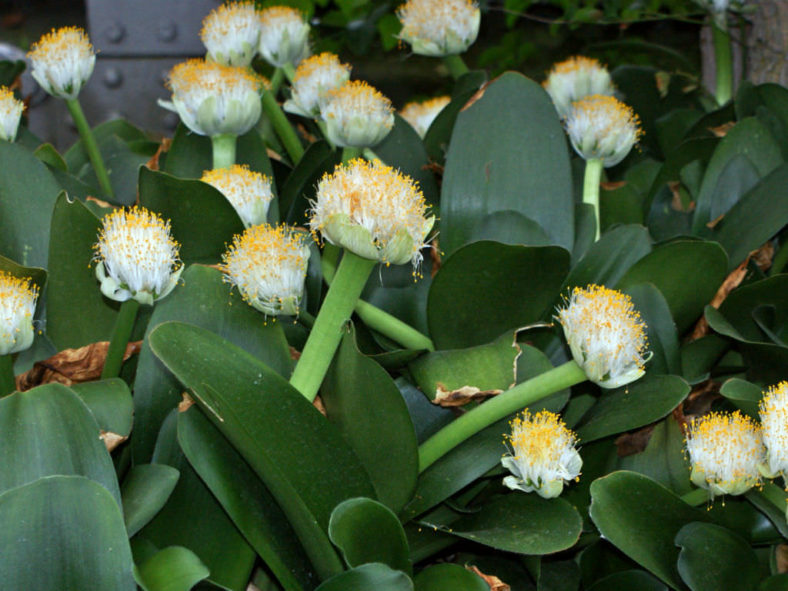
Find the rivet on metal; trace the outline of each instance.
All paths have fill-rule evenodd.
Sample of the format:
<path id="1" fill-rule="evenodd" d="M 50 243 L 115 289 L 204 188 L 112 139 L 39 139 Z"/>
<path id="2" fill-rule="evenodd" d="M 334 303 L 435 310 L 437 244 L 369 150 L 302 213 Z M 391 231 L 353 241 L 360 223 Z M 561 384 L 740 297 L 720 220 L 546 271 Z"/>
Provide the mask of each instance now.
<path id="1" fill-rule="evenodd" d="M 104 32 L 106 39 L 112 43 L 120 43 L 123 39 L 125 35 L 125 29 L 121 23 L 115 22 L 107 27 Z"/>

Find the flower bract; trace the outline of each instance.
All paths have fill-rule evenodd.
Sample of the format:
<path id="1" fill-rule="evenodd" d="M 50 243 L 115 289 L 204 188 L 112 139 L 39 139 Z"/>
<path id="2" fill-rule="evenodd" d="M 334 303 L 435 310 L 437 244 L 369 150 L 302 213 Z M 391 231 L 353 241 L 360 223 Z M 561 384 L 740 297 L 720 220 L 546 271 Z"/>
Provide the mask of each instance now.
<path id="1" fill-rule="evenodd" d="M 424 101 L 413 101 L 406 104 L 400 112 L 400 115 L 414 128 L 421 138 L 424 138 L 430 126 L 437 116 L 450 101 L 450 96 L 440 96 Z"/>
<path id="2" fill-rule="evenodd" d="M 250 170 L 248 166 L 236 164 L 228 168 L 223 168 L 205 171 L 201 180 L 211 185 L 221 192 L 233 206 L 246 227 L 262 224 L 266 221 L 268 210 L 273 197 L 270 177 Z"/>
<path id="3" fill-rule="evenodd" d="M 361 257 L 386 263 L 401 264 L 411 261 L 416 269 L 422 258 L 420 251 L 434 222 L 434 216 L 427 217 L 424 197 L 413 180 L 377 160 L 370 162 L 360 159 L 355 159 L 348 163 L 338 165 L 332 174 L 325 174 L 318 184 L 316 197 L 311 213 L 310 227 L 313 232 L 319 231 L 330 243 L 343 247 Z"/>
<path id="4" fill-rule="evenodd" d="M 598 60 L 581 56 L 576 56 L 554 65 L 543 84 L 543 86 L 550 96 L 561 119 L 565 118 L 569 115 L 573 103 L 588 96 L 595 95 L 614 96 L 615 88 L 608 70 Z"/>
<path id="5" fill-rule="evenodd" d="M 309 256 L 309 234 L 284 226 L 274 227 L 264 224 L 250 227 L 243 234 L 235 236 L 232 244 L 223 256 L 222 268 L 226 281 L 237 287 L 244 300 L 251 306 L 267 315 L 294 315 L 298 313 L 302 300 Z"/>
<path id="6" fill-rule="evenodd" d="M 463 53 L 477 38 L 481 17 L 478 5 L 473 0 L 409 0 L 397 9 L 397 15 L 402 25 L 400 38 L 410 44 L 414 53 L 422 55 L 441 57 Z"/>
<path id="7" fill-rule="evenodd" d="M 287 64 L 297 64 L 309 54 L 308 40 L 310 28 L 303 15 L 297 9 L 285 6 L 275 6 L 264 9 L 260 12 L 261 28 L 259 51 L 262 57 L 271 64 L 277 67 L 281 67 Z"/>
<path id="8" fill-rule="evenodd" d="M 610 167 L 622 161 L 629 153 L 642 133 L 638 118 L 630 107 L 612 96 L 592 95 L 574 103 L 565 123 L 572 146 L 579 155 L 586 160 L 601 159 L 605 167 Z"/>
<path id="9" fill-rule="evenodd" d="M 32 344 L 34 337 L 33 317 L 38 295 L 38 288 L 27 278 L 19 278 L 0 270 L 0 356 L 11 354 L 28 349 Z"/>
<path id="10" fill-rule="evenodd" d="M 590 285 L 586 288 L 575 287 L 572 291 L 565 306 L 557 310 L 557 317 L 562 327 L 575 362 L 584 370 L 589 380 L 605 388 L 615 388 L 635 381 L 645 373 L 644 365 L 647 359 L 645 355 L 647 343 L 645 324 L 635 309 L 629 296 L 621 292 L 596 285 Z"/>
<path id="11" fill-rule="evenodd" d="M 344 147 L 373 147 L 382 141 L 394 126 L 394 114 L 391 101 L 370 85 L 362 81 L 353 81 L 327 92 L 325 101 L 321 107 L 321 117 L 326 123 L 328 139 L 336 145 Z"/>
<path id="12" fill-rule="evenodd" d="M 87 35 L 83 29 L 75 27 L 63 27 L 46 34 L 36 43 L 32 47 L 28 55 L 32 63 L 32 76 L 47 93 L 63 99 L 75 99 L 93 72 L 96 56 Z"/>
<path id="13" fill-rule="evenodd" d="M 200 33 L 200 37 L 207 50 L 207 56 L 210 60 L 224 65 L 245 67 L 250 65 L 258 49 L 261 26 L 260 19 L 253 2 L 242 1 L 224 4 L 215 9 L 205 17 Z"/>
<path id="14" fill-rule="evenodd" d="M 511 450 L 501 460 L 503 466 L 513 474 L 504 478 L 503 483 L 510 489 L 536 493 L 545 498 L 553 498 L 559 496 L 563 489 L 564 483 L 578 478 L 582 465 L 582 460 L 575 447 L 577 440 L 576 435 L 566 427 L 559 415 L 548 411 L 542 411 L 533 415 L 527 410 L 511 422 L 511 434 L 505 436 Z"/>
<path id="15" fill-rule="evenodd" d="M 778 384 L 769 388 L 764 394 L 759 407 L 759 415 L 761 423 L 763 440 L 766 448 L 766 461 L 761 471 L 769 478 L 773 478 L 779 475 L 788 476 L 788 381 L 783 381 Z"/>
<path id="16" fill-rule="evenodd" d="M 720 495 L 739 495 L 760 483 L 759 465 L 764 461 L 764 449 L 760 427 L 750 418 L 737 411 L 731 413 L 712 412 L 692 420 L 686 435 L 686 445 L 691 465 L 691 479 L 694 484 L 709 491 L 712 497 Z"/>
<path id="17" fill-rule="evenodd" d="M 260 88 L 265 81 L 248 72 L 245 68 L 227 66 L 200 59 L 191 59 L 176 65 L 171 70 L 168 83 L 172 93 L 172 109 L 178 113 L 183 123 L 194 133 L 212 137 L 223 135 L 242 135 L 251 129 L 257 122 L 261 113 Z M 161 105 L 170 108 L 165 102 Z"/>
<path id="18" fill-rule="evenodd" d="M 285 111 L 312 118 L 318 117 L 327 92 L 343 86 L 350 78 L 351 67 L 347 64 L 343 64 L 336 55 L 328 52 L 324 52 L 305 59 L 299 63 L 292 81 L 292 97 L 284 103 L 283 107 Z"/>
<path id="19" fill-rule="evenodd" d="M 0 89 L 0 140 L 12 142 L 15 140 L 22 114 L 24 110 L 24 104 L 14 96 L 13 92 L 3 85 Z"/>
<path id="20" fill-rule="evenodd" d="M 98 241 L 94 247 L 97 277 L 103 294 L 110 299 L 121 302 L 131 299 L 150 305 L 169 294 L 177 283 L 183 268 L 178 258 L 179 244 L 173 240 L 170 231 L 170 224 L 145 208 L 135 206 L 129 209 L 117 209 L 104 217 Z"/>

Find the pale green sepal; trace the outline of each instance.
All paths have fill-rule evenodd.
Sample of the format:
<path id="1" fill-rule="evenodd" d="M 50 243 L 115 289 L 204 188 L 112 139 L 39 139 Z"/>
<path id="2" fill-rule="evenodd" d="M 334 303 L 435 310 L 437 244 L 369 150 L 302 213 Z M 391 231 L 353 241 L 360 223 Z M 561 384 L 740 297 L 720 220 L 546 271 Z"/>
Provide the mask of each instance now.
<path id="1" fill-rule="evenodd" d="M 379 258 L 382 262 L 393 264 L 404 264 L 411 261 L 414 253 L 414 241 L 405 227 L 399 229 L 385 247 L 380 251 Z"/>
<path id="2" fill-rule="evenodd" d="M 100 284 L 100 289 L 103 295 L 110 299 L 120 302 L 126 301 L 132 297 L 131 293 L 128 289 L 121 287 L 120 283 L 106 273 L 103 263 L 99 262 L 96 266 L 95 274 Z"/>

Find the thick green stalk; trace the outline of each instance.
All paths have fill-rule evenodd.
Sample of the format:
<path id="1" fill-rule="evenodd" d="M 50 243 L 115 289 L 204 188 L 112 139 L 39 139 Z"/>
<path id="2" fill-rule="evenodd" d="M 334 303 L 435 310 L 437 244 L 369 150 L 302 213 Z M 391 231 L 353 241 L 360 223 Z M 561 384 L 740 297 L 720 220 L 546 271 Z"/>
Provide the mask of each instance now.
<path id="1" fill-rule="evenodd" d="M 499 420 L 553 393 L 580 383 L 587 379 L 586 374 L 575 361 L 570 361 L 526 381 L 487 401 L 454 420 L 431 437 L 419 447 L 419 473 L 423 472 L 437 460 L 470 437 Z"/>
<path id="2" fill-rule="evenodd" d="M 8 354 L 0 356 L 0 397 L 10 394 L 16 390 L 15 379 L 13 367 L 13 359 L 11 354 Z"/>
<path id="3" fill-rule="evenodd" d="M 272 93 L 275 98 L 284 79 L 284 73 L 281 68 L 276 68 L 274 72 L 270 81 L 270 87 L 267 91 Z"/>
<path id="4" fill-rule="evenodd" d="M 122 364 L 125 351 L 137 316 L 137 312 L 140 306 L 139 302 L 133 299 L 129 299 L 122 303 L 117 317 L 109 345 L 103 369 L 102 368 L 101 379 L 107 379 L 116 377 L 119 375 Z"/>
<path id="5" fill-rule="evenodd" d="M 594 210 L 596 225 L 596 230 L 595 239 L 598 240 L 601 232 L 600 211 L 599 199 L 601 175 L 603 167 L 603 161 L 600 159 L 591 159 L 586 161 L 583 190 L 583 202 L 592 205 Z"/>
<path id="6" fill-rule="evenodd" d="M 272 91 L 264 91 L 262 97 L 262 106 L 265 113 L 285 148 L 293 164 L 296 165 L 303 155 L 304 149 L 299 138 L 276 100 Z"/>
<path id="7" fill-rule="evenodd" d="M 235 164 L 236 156 L 236 136 L 231 134 L 225 134 L 211 137 L 213 153 L 213 169 L 229 168 Z"/>
<path id="8" fill-rule="evenodd" d="M 289 82 L 292 83 L 295 76 L 295 68 L 292 64 L 288 63 L 279 68 L 282 71 Z"/>
<path id="9" fill-rule="evenodd" d="M 766 482 L 761 490 L 757 492 L 764 498 L 768 500 L 778 508 L 782 512 L 785 514 L 788 506 L 787 500 L 788 493 L 784 490 L 772 482 Z"/>
<path id="10" fill-rule="evenodd" d="M 293 374 L 290 379 L 290 384 L 300 391 L 309 401 L 314 400 L 336 350 L 342 338 L 342 328 L 349 318 L 372 270 L 378 262 L 360 257 L 346 250 L 341 261 L 333 282 L 327 293 Z"/>
<path id="11" fill-rule="evenodd" d="M 733 92 L 733 81 L 732 50 L 729 32 L 714 19 L 712 19 L 711 24 L 715 57 L 716 69 L 716 90 L 715 94 L 717 101 L 720 106 L 725 104 L 732 98 Z"/>
<path id="12" fill-rule="evenodd" d="M 708 490 L 701 488 L 697 488 L 681 496 L 681 499 L 688 504 L 695 507 L 710 502 L 710 495 Z"/>
<path id="13" fill-rule="evenodd" d="M 408 349 L 425 349 L 433 352 L 435 348 L 431 339 L 414 328 L 388 313 L 365 301 L 358 300 L 355 307 L 355 311 L 364 323 L 370 328 L 393 340 Z M 335 253 L 339 249 L 327 244 L 324 250 L 324 255 L 321 261 L 322 274 L 327 284 L 331 285 L 335 272 Z"/>
<path id="14" fill-rule="evenodd" d="M 469 71 L 469 69 L 460 55 L 451 55 L 443 57 L 443 60 L 449 71 L 453 79 L 456 80 Z"/>
<path id="15" fill-rule="evenodd" d="M 92 165 L 101 189 L 107 197 L 114 198 L 114 194 L 107 171 L 97 145 L 95 138 L 77 98 L 66 100 L 67 107 L 76 126 L 84 146 Z"/>
<path id="16" fill-rule="evenodd" d="M 359 157 L 363 151 L 360 148 L 347 146 L 343 148 L 342 155 L 342 163 L 346 163 L 353 159 Z"/>

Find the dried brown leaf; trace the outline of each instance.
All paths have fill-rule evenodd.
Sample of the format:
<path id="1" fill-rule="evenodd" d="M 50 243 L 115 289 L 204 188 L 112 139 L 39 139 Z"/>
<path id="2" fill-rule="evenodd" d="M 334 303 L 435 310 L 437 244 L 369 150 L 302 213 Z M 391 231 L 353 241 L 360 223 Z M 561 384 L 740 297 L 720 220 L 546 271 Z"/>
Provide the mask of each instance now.
<path id="1" fill-rule="evenodd" d="M 654 425 L 649 425 L 636 431 L 622 434 L 615 439 L 615 444 L 617 447 L 617 453 L 618 457 L 624 457 L 640 453 L 645 450 L 652 434 Z"/>
<path id="2" fill-rule="evenodd" d="M 627 181 L 618 181 L 614 182 L 601 182 L 600 185 L 601 188 L 607 191 L 611 191 L 616 190 L 625 186 L 628 184 Z"/>
<path id="3" fill-rule="evenodd" d="M 735 126 L 735 122 L 731 121 L 715 127 L 710 127 L 706 129 L 719 138 L 723 137 Z"/>
<path id="4" fill-rule="evenodd" d="M 766 271 L 771 267 L 775 253 L 774 243 L 768 242 L 758 249 L 750 253 L 750 257 L 755 263 L 761 271 Z"/>
<path id="5" fill-rule="evenodd" d="M 436 405 L 447 408 L 462 406 L 476 400 L 483 400 L 502 393 L 501 389 L 481 390 L 474 386 L 466 386 L 453 390 L 446 389 L 443 384 L 438 383 L 436 389 L 436 393 L 435 397 L 431 402 Z"/>
<path id="6" fill-rule="evenodd" d="M 95 203 L 101 207 L 104 208 L 112 208 L 113 206 L 108 202 L 97 198 L 92 196 L 87 196 L 85 201 L 90 201 Z"/>
<path id="7" fill-rule="evenodd" d="M 476 102 L 482 98 L 488 86 L 498 78 L 494 79 L 484 83 L 476 93 L 475 92 L 461 109 L 461 112 L 466 110 L 472 106 Z"/>
<path id="8" fill-rule="evenodd" d="M 172 138 L 163 138 L 156 152 L 149 160 L 145 165 L 151 170 L 157 171 L 160 170 L 160 156 L 163 154 L 168 152 L 171 146 L 172 142 Z"/>
<path id="9" fill-rule="evenodd" d="M 709 229 L 713 229 L 724 219 L 725 215 L 726 214 L 721 214 L 721 215 L 705 224 Z"/>
<path id="10" fill-rule="evenodd" d="M 694 211 L 696 205 L 694 201 L 691 201 L 687 207 L 684 206 L 680 191 L 682 184 L 678 181 L 672 181 L 667 184 L 672 194 L 671 207 L 674 211 L 685 212 L 690 212 Z"/>
<path id="11" fill-rule="evenodd" d="M 710 303 L 711 306 L 718 309 L 733 290 L 741 284 L 747 273 L 748 258 L 729 274 L 720 286 L 712 299 Z M 700 317 L 688 339 L 689 342 L 699 339 L 709 333 L 709 327 L 705 317 Z"/>
<path id="12" fill-rule="evenodd" d="M 102 430 L 100 433 L 100 438 L 104 443 L 108 451 L 111 452 L 116 448 L 122 443 L 126 441 L 129 438 L 126 436 L 122 436 L 118 434 L 111 432 Z"/>
<path id="13" fill-rule="evenodd" d="M 788 572 L 788 545 L 784 544 L 781 544 L 776 547 L 775 554 L 776 564 L 778 573 L 784 573 Z"/>
<path id="14" fill-rule="evenodd" d="M 441 253 L 437 236 L 432 242 L 432 246 L 429 250 L 429 254 L 432 262 L 431 271 L 431 278 L 434 278 L 440 269 L 442 264 Z"/>
<path id="15" fill-rule="evenodd" d="M 484 580 L 490 588 L 491 591 L 510 591 L 511 587 L 495 575 L 488 575 L 484 573 L 477 567 L 473 565 L 466 565 L 465 567 L 468 571 L 472 572 Z"/>
<path id="16" fill-rule="evenodd" d="M 327 413 L 321 398 L 318 394 L 313 401 L 312 403 L 315 408 L 324 416 L 327 416 Z"/>
<path id="17" fill-rule="evenodd" d="M 182 392 L 182 399 L 178 406 L 178 412 L 186 412 L 195 402 L 187 392 Z"/>

